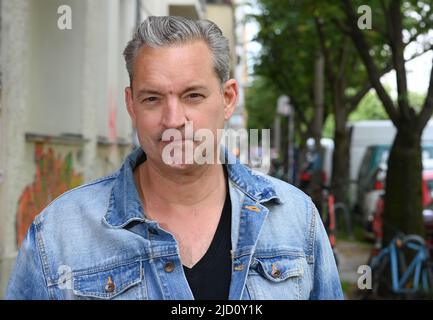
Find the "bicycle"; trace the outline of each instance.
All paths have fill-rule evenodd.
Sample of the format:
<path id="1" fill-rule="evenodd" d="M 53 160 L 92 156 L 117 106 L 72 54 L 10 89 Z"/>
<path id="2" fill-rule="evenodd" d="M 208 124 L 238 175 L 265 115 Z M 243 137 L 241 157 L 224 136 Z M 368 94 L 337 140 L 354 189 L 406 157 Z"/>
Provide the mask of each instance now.
<path id="1" fill-rule="evenodd" d="M 310 195 L 320 214 L 320 216 L 325 227 L 334 257 L 337 267 L 339 266 L 339 260 L 336 248 L 337 218 L 336 213 L 339 209 L 342 211 L 349 237 L 353 239 L 350 215 L 347 207 L 344 203 L 335 201 L 335 197 L 330 186 L 324 184 L 323 182 L 315 188 L 310 186 L 311 180 L 310 176 L 307 180 L 305 177 L 308 175 L 304 175 L 304 180 L 301 178 L 303 190 L 307 192 L 306 189 L 310 188 Z M 322 175 L 322 180 L 326 180 L 326 176 Z"/>
<path id="2" fill-rule="evenodd" d="M 432 293 L 433 285 L 433 265 L 430 259 L 429 252 L 423 238 L 417 235 L 409 235 L 405 236 L 400 234 L 393 239 L 388 246 L 382 249 L 377 256 L 373 256 L 369 262 L 372 272 L 372 294 L 375 296 L 381 296 L 390 294 L 397 295 L 418 296 L 424 294 L 428 295 Z M 410 263 L 407 263 L 409 259 Z"/>
<path id="3" fill-rule="evenodd" d="M 336 207 L 340 204 L 335 203 L 335 199 L 334 195 L 331 190 L 329 186 L 322 185 L 322 202 L 318 210 L 321 212 L 321 217 L 328 235 L 329 240 L 334 256 L 337 267 L 339 266 L 339 261 L 337 253 L 335 248 L 336 242 Z"/>

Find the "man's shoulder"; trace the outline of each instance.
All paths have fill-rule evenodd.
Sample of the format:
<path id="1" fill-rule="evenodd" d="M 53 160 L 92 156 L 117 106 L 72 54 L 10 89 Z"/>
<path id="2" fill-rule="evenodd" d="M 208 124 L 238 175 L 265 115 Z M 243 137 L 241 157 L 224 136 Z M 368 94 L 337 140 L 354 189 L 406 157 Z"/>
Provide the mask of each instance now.
<path id="1" fill-rule="evenodd" d="M 301 190 L 295 186 L 287 182 L 266 174 L 260 172 L 256 170 L 251 170 L 251 174 L 257 177 L 259 177 L 259 181 L 263 179 L 268 183 L 272 185 L 277 195 L 280 199 L 282 204 L 287 203 L 285 202 L 293 203 L 295 202 L 300 204 L 304 204 L 311 201 L 311 198 Z"/>
<path id="2" fill-rule="evenodd" d="M 69 221 L 74 218 L 80 218 L 84 214 L 100 213 L 102 208 L 107 207 L 114 182 L 119 172 L 117 171 L 111 174 L 94 180 L 67 191 L 55 199 L 35 218 L 35 224 L 39 225 L 48 224 L 46 223 L 65 221 L 63 218 Z"/>
<path id="3" fill-rule="evenodd" d="M 299 235 L 310 229 L 314 226 L 314 205 L 310 197 L 301 190 L 293 185 L 277 178 L 252 170 L 252 174 L 258 176 L 260 180 L 265 179 L 265 183 L 269 183 L 273 188 L 277 197 L 276 201 L 266 203 L 265 205 L 269 208 L 268 223 L 278 229 L 289 230 L 289 228 L 293 232 L 299 231 Z"/>
<path id="4" fill-rule="evenodd" d="M 259 249 L 265 251 L 270 247 L 276 249 L 285 250 L 289 248 L 292 252 L 301 252 L 311 259 L 314 236 L 314 232 L 317 221 L 314 211 L 314 205 L 310 197 L 301 190 L 289 183 L 274 177 L 256 172 L 253 173 L 264 179 L 273 186 L 278 199 L 264 203 L 269 211 L 261 233 L 262 235 L 257 245 Z"/>

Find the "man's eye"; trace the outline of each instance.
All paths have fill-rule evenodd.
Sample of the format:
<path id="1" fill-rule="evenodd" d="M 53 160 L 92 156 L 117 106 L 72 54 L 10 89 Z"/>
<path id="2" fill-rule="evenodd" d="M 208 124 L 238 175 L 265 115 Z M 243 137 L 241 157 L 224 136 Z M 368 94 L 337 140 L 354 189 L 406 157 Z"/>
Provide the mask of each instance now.
<path id="1" fill-rule="evenodd" d="M 156 97 L 151 96 L 153 97 L 148 97 L 143 100 L 143 102 L 154 102 L 158 100 L 158 98 Z"/>
<path id="2" fill-rule="evenodd" d="M 188 98 L 191 99 L 196 99 L 203 98 L 203 95 L 202 95 L 198 93 L 192 93 L 188 95 Z"/>

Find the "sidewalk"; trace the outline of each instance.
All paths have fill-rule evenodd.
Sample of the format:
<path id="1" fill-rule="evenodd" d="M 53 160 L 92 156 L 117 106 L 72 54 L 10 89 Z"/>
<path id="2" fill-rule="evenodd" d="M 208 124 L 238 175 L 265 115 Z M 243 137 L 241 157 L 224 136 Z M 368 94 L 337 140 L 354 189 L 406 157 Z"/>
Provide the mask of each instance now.
<path id="1" fill-rule="evenodd" d="M 342 240 L 337 240 L 336 246 L 336 250 L 339 262 L 339 272 L 340 278 L 343 288 L 345 299 L 358 299 L 354 294 L 357 289 L 357 282 L 360 275 L 357 272 L 359 266 L 367 264 L 371 249 L 371 245 L 359 242 Z"/>

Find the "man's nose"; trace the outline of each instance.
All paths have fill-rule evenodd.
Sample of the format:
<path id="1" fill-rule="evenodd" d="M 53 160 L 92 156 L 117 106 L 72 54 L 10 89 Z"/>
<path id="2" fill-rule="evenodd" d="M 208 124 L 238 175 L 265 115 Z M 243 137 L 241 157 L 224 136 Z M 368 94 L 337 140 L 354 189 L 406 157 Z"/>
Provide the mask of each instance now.
<path id="1" fill-rule="evenodd" d="M 184 107 L 176 97 L 171 97 L 167 99 L 167 102 L 163 108 L 161 118 L 161 124 L 166 128 L 177 128 L 185 126 L 186 119 Z"/>

